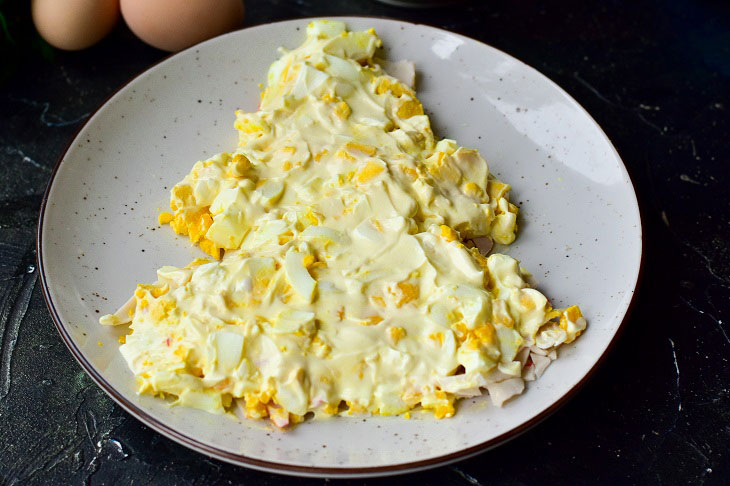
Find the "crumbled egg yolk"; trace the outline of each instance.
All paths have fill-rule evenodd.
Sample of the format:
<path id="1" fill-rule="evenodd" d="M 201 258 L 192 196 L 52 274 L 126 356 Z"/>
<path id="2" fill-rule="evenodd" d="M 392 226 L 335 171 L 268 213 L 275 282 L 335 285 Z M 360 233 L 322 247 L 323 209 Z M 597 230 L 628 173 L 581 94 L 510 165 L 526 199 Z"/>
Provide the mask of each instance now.
<path id="1" fill-rule="evenodd" d="M 159 214 L 158 223 L 169 225 L 214 259 L 196 260 L 184 268 L 160 267 L 156 285 L 140 285 L 129 302 L 113 315 L 103 316 L 102 324 L 130 324 L 131 332 L 120 340 L 120 350 L 138 380 L 139 392 L 176 397 L 175 403 L 222 414 L 238 403 L 248 418 L 269 418 L 278 428 L 300 422 L 308 411 L 327 417 L 344 412 L 410 416 L 409 411 L 419 406 L 440 418 L 453 416 L 455 400 L 521 375 L 525 362 L 517 354 L 530 345 L 548 349 L 574 340 L 587 326 L 577 306 L 555 311 L 543 295 L 527 286 L 517 261 L 500 253 L 485 257 L 464 244 L 467 239 L 487 237 L 507 245 L 515 239 L 517 207 L 508 201 L 509 186 L 495 179 L 477 151 L 461 147 L 451 139 L 436 140 L 413 88 L 388 75 L 372 57 L 381 43 L 374 31 L 348 32 L 342 22 L 316 21 L 309 25 L 305 42 L 272 64 L 257 113 L 237 112 L 234 126 L 240 135 L 237 149 L 200 162 L 171 190 L 171 212 Z"/>

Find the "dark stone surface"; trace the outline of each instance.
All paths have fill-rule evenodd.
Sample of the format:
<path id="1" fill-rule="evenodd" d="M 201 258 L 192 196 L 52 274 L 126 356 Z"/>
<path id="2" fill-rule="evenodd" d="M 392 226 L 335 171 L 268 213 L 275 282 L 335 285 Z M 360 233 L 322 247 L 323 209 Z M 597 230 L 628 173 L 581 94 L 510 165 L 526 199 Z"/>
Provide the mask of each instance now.
<path id="1" fill-rule="evenodd" d="M 532 65 L 566 89 L 595 117 L 615 144 L 634 178 L 644 213 L 646 268 L 636 308 L 620 341 L 598 373 L 574 399 L 541 425 L 506 445 L 456 465 L 400 478 L 403 483 L 428 485 L 459 484 L 670 483 L 730 484 L 730 197 L 730 117 L 730 11 L 726 4 L 697 0 L 626 2 L 614 1 L 512 2 L 500 0 L 418 11 L 387 7 L 370 1 L 249 0 L 246 25 L 298 17 L 344 14 L 386 16 L 428 23 L 480 39 Z M 140 43 L 121 25 L 109 38 L 84 53 L 58 53 L 54 60 L 30 59 L 0 90 L 0 484 L 317 484 L 324 480 L 286 478 L 233 467 L 192 452 L 158 435 L 121 410 L 84 373 L 61 342 L 43 302 L 34 263 L 35 225 L 40 200 L 52 167 L 77 128 L 102 101 L 128 79 L 165 55 Z"/>

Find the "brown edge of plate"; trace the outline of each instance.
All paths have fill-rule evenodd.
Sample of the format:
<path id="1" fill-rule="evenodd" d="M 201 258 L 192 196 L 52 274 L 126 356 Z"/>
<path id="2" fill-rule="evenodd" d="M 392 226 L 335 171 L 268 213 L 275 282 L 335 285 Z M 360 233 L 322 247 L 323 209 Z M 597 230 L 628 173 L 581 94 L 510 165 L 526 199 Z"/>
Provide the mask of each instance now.
<path id="1" fill-rule="evenodd" d="M 99 387 L 127 412 L 157 432 L 192 450 L 235 465 L 246 466 L 262 471 L 313 477 L 370 477 L 401 474 L 428 469 L 466 459 L 505 443 L 528 431 L 553 414 L 572 398 L 589 381 L 617 343 L 636 304 L 639 286 L 643 278 L 645 259 L 644 247 L 646 242 L 643 220 L 643 209 L 637 196 L 634 181 L 614 145 L 598 124 L 582 106 L 560 86 L 534 67 L 521 63 L 538 72 L 570 99 L 594 122 L 619 157 L 629 178 L 637 202 L 641 235 L 641 250 L 639 268 L 631 299 L 619 327 L 603 353 L 583 378 L 559 399 L 533 418 L 503 434 L 481 443 L 459 451 L 429 459 L 388 466 L 349 468 L 340 468 L 290 465 L 256 459 L 233 453 L 208 445 L 185 435 L 159 421 L 118 393 L 86 359 L 66 330 L 51 298 L 45 274 L 42 254 L 43 222 L 50 192 L 57 173 L 64 158 L 81 131 L 96 114 L 115 95 L 145 73 L 178 53 L 174 53 L 164 57 L 133 77 L 110 94 L 77 129 L 55 164 L 42 199 L 38 221 L 36 248 L 39 273 L 44 299 L 60 336 L 75 359 Z M 359 18 L 383 20 L 409 24 L 416 26 L 423 25 L 485 45 L 521 62 L 513 56 L 478 40 L 434 26 L 378 16 L 333 16 L 326 18 L 343 19 Z M 240 30 L 295 20 L 305 22 L 318 18 L 302 18 L 298 19 L 288 19 L 251 26 Z M 195 49 L 196 45 L 187 49 Z"/>

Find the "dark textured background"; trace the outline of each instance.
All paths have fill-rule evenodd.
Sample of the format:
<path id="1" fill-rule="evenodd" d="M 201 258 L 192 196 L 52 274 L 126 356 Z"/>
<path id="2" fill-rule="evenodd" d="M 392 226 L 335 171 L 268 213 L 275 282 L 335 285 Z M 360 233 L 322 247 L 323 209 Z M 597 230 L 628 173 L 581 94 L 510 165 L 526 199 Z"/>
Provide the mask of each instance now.
<path id="1" fill-rule="evenodd" d="M 455 465 L 399 478 L 404 484 L 439 485 L 604 483 L 669 484 L 701 483 L 730 484 L 730 196 L 730 121 L 730 9 L 725 2 L 691 1 L 609 1 L 515 2 L 504 0 L 464 3 L 457 7 L 417 11 L 387 7 L 368 0 L 248 0 L 246 26 L 295 17 L 351 14 L 378 15 L 428 23 L 482 40 L 530 64 L 561 85 L 589 111 L 614 142 L 635 181 L 644 216 L 646 263 L 638 303 L 618 344 L 595 377 L 565 407 L 536 428 L 502 447 Z M 34 264 L 37 209 L 52 167 L 81 123 L 109 95 L 129 79 L 165 55 L 143 44 L 121 25 L 110 37 L 88 51 L 56 54 L 51 60 L 33 53 L 0 88 L 0 484 L 319 484 L 324 480 L 290 479 L 230 466 L 192 452 L 151 431 L 114 404 L 80 369 L 60 340 L 43 301 Z"/>

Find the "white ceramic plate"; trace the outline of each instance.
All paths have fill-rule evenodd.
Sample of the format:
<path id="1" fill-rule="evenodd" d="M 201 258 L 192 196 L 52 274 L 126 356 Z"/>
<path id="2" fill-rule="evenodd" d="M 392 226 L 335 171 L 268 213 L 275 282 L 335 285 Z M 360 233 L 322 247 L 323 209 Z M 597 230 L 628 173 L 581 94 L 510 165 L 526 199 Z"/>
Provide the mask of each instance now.
<path id="1" fill-rule="evenodd" d="M 540 380 L 529 384 L 525 393 L 498 410 L 485 397 L 463 401 L 453 419 L 345 418 L 303 424 L 286 434 L 269 429 L 261 422 L 235 420 L 185 408 L 169 408 L 159 399 L 135 395 L 133 377 L 119 353 L 117 339 L 124 330 L 99 326 L 96 319 L 126 301 L 137 283 L 155 281 L 155 270 L 163 264 L 184 265 L 200 252 L 156 223 L 157 214 L 168 205 L 169 188 L 188 172 L 195 161 L 236 146 L 234 109 L 256 110 L 260 83 L 279 46 L 295 47 L 302 41 L 308 20 L 297 20 L 253 27 L 216 38 L 177 54 L 143 73 L 120 90 L 89 119 L 58 164 L 46 194 L 39 224 L 39 261 L 46 299 L 59 332 L 78 361 L 97 383 L 126 410 L 152 428 L 182 444 L 222 460 L 259 469 L 299 475 L 339 477 L 380 475 L 423 469 L 479 453 L 521 433 L 557 409 L 584 382 L 613 342 L 632 300 L 641 265 L 642 239 L 640 216 L 632 184 L 620 158 L 598 125 L 570 96 L 538 72 L 502 52 L 468 38 L 427 26 L 373 18 L 344 18 L 351 30 L 374 27 L 385 42 L 387 58 L 414 60 L 419 73 L 418 94 L 431 114 L 436 133 L 479 149 L 499 178 L 513 185 L 512 200 L 521 204 L 520 232 L 516 243 L 504 251 L 521 260 L 556 306 L 579 303 L 589 322 L 588 330 L 572 345 L 561 348 L 560 356 Z"/>

